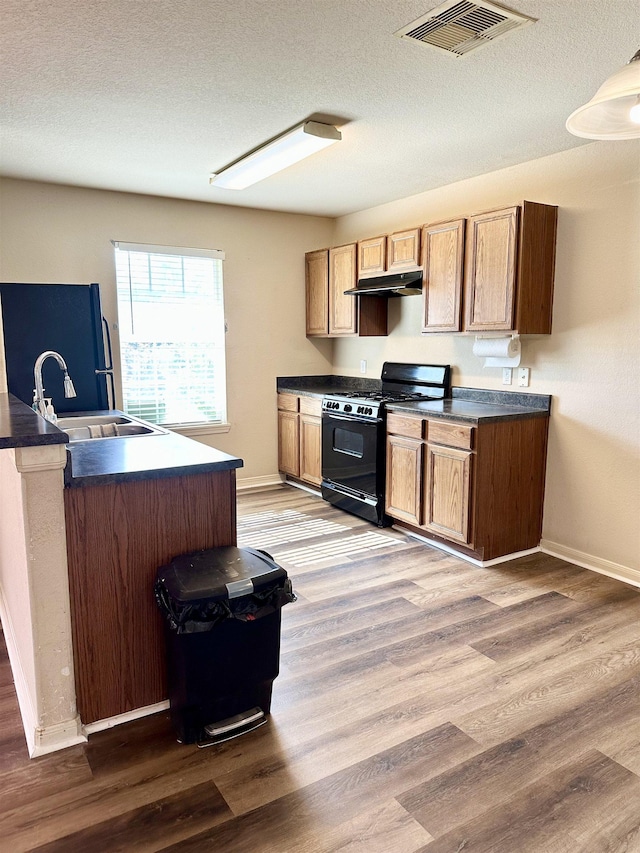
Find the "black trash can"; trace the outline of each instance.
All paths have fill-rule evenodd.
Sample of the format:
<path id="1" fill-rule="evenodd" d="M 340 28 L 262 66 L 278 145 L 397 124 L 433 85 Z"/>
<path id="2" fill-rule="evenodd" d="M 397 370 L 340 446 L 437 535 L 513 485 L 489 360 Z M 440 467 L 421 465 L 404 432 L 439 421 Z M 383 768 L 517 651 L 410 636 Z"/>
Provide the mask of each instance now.
<path id="1" fill-rule="evenodd" d="M 165 616 L 169 697 L 172 720 L 180 742 L 207 745 L 225 740 L 251 730 L 264 723 L 270 710 L 273 681 L 279 673 L 281 607 L 295 599 L 286 571 L 275 563 L 268 553 L 252 549 L 227 546 L 180 555 L 158 570 L 154 591 L 158 605 Z"/>

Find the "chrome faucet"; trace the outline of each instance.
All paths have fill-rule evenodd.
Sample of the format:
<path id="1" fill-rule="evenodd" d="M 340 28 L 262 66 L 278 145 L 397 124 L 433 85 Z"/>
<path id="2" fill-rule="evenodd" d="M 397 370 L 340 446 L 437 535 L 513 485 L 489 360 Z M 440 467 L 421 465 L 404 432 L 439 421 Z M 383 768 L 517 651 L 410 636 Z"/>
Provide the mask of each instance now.
<path id="1" fill-rule="evenodd" d="M 55 422 L 56 416 L 50 401 L 48 405 L 45 400 L 42 373 L 42 368 L 44 363 L 47 358 L 52 357 L 56 360 L 61 370 L 64 370 L 64 393 L 66 398 L 72 398 L 76 396 L 76 392 L 72 381 L 68 373 L 68 369 L 65 360 L 59 353 L 50 350 L 42 353 L 37 357 L 34 367 L 34 371 L 35 389 L 33 403 L 33 408 L 43 417 L 48 420 Z"/>

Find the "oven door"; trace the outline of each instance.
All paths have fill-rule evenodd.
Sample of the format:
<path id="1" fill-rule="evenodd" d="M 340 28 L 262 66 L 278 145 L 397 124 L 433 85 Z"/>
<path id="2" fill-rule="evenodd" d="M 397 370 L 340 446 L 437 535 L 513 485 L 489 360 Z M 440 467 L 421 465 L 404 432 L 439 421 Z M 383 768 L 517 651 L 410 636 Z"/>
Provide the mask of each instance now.
<path id="1" fill-rule="evenodd" d="M 363 420 L 345 415 L 322 412 L 322 478 L 331 484 L 344 487 L 354 494 L 376 500 L 380 497 L 384 473 L 384 459 L 381 459 L 382 420 Z"/>

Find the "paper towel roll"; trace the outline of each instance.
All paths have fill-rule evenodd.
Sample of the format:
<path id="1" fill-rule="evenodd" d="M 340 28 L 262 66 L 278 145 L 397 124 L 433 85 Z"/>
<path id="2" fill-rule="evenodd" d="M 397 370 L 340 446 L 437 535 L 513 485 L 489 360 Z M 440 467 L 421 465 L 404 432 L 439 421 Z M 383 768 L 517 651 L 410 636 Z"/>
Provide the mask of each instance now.
<path id="1" fill-rule="evenodd" d="M 515 367 L 519 365 L 521 354 L 521 346 L 519 337 L 505 336 L 506 337 L 488 338 L 476 338 L 473 347 L 473 354 L 477 356 L 485 359 L 485 367 Z"/>

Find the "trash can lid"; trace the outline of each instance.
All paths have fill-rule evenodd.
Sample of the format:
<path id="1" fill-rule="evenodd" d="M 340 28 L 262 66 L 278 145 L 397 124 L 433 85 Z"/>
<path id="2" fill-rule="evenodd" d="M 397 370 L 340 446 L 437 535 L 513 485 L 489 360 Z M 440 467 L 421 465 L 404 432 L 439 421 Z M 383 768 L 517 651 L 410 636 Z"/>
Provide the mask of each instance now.
<path id="1" fill-rule="evenodd" d="M 174 558 L 169 565 L 160 567 L 157 577 L 164 585 L 167 592 L 174 601 L 183 602 L 206 599 L 210 600 L 236 598 L 278 583 L 282 584 L 287 577 L 286 570 L 277 565 L 269 556 L 253 549 L 241 549 L 234 546 L 223 546 L 181 555 Z"/>

